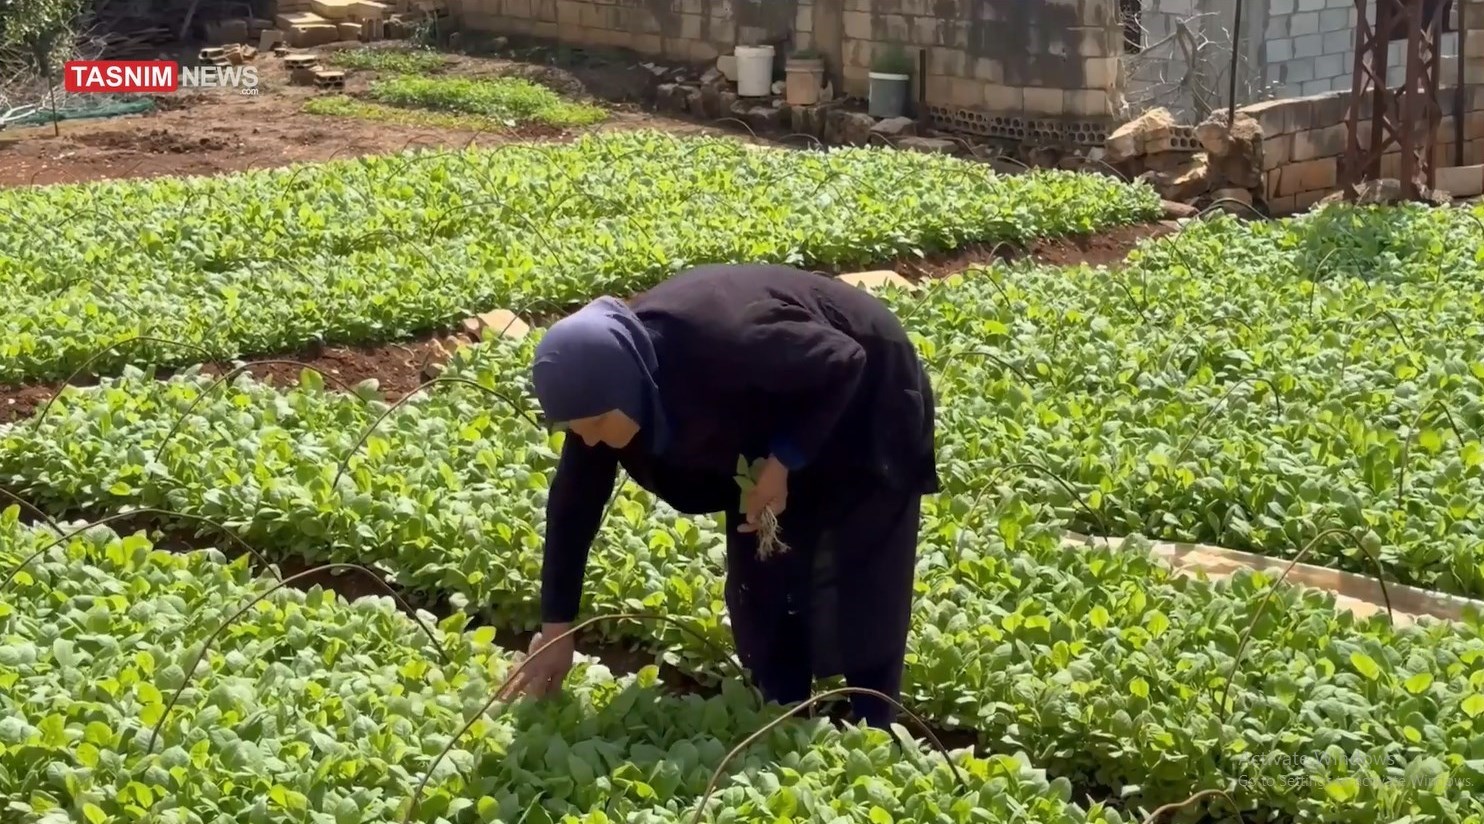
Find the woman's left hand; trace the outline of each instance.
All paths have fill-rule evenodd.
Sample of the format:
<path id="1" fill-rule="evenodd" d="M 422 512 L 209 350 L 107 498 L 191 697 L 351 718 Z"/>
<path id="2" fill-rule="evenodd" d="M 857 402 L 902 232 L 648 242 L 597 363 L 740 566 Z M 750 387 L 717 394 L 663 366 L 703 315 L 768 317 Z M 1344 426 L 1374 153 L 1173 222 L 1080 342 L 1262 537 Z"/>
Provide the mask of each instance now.
<path id="1" fill-rule="evenodd" d="M 770 509 L 776 517 L 781 515 L 786 507 L 787 499 L 787 483 L 788 469 L 773 456 L 765 461 L 753 486 L 746 496 L 746 523 L 739 527 L 740 533 L 752 533 L 757 531 L 764 509 Z"/>

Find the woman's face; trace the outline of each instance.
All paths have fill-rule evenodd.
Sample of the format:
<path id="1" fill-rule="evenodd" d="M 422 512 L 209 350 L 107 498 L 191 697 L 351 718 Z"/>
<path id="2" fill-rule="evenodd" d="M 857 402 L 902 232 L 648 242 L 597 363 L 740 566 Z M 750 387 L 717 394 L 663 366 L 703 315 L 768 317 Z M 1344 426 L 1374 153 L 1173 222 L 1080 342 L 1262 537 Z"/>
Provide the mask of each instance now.
<path id="1" fill-rule="evenodd" d="M 628 445 L 639 430 L 638 424 L 620 410 L 615 409 L 597 416 L 573 420 L 568 423 L 566 428 L 581 438 L 585 444 L 591 447 L 601 443 L 616 449 L 620 449 Z"/>

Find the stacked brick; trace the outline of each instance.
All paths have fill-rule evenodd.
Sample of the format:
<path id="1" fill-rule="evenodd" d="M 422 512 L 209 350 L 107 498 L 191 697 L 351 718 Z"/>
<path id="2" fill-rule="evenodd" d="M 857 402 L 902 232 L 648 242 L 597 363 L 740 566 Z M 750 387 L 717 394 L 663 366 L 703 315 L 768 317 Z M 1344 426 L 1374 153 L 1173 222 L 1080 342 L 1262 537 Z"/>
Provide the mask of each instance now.
<path id="1" fill-rule="evenodd" d="M 1459 0 L 1454 10 L 1456 24 L 1461 13 L 1463 26 L 1466 30 L 1461 57 L 1464 61 L 1465 84 L 1484 84 L 1484 0 Z M 1445 72 L 1444 76 L 1451 79 L 1457 75 L 1450 75 Z"/>
<path id="2" fill-rule="evenodd" d="M 861 96 L 868 89 L 870 69 L 875 56 L 896 45 L 912 55 L 925 50 L 927 57 L 926 97 L 932 106 L 983 110 L 998 113 L 1056 117 L 1109 118 L 1122 108 L 1119 80 L 1123 35 L 1114 0 L 1044 0 L 1017 11 L 1008 3 L 978 2 L 974 0 L 844 0 L 842 58 L 845 92 Z M 1057 74 L 1077 79 L 1077 87 L 1054 82 Z M 1053 64 L 1070 67 L 1070 71 L 1043 71 Z"/>
<path id="3" fill-rule="evenodd" d="M 1294 99 L 1271 101 L 1249 106 L 1240 110 L 1258 121 L 1264 134 L 1263 153 L 1267 200 L 1273 214 L 1289 214 L 1307 209 L 1337 190 L 1348 142 L 1347 112 L 1350 95 L 1348 91 Z M 1466 86 L 1462 110 L 1457 109 L 1452 89 L 1443 89 L 1438 97 L 1444 114 L 1436 133 L 1435 166 L 1454 166 L 1457 159 L 1457 125 L 1460 118 L 1464 124 L 1463 165 L 1484 164 L 1484 86 Z M 1395 148 L 1382 157 L 1380 178 L 1396 178 L 1400 176 L 1401 155 Z M 1362 145 L 1369 145 L 1369 125 L 1362 119 Z"/>

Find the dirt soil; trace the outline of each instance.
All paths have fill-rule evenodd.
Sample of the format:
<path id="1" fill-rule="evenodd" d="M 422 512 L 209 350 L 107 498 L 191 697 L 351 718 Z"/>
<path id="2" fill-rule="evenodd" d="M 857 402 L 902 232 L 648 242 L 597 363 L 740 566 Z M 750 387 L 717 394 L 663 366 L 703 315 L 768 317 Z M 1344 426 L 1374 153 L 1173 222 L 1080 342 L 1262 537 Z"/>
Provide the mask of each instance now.
<path id="1" fill-rule="evenodd" d="M 106 179 L 207 175 L 396 152 L 411 148 L 451 148 L 472 145 L 489 146 L 512 141 L 569 139 L 576 133 L 532 123 L 500 132 L 481 132 L 408 125 L 304 113 L 301 108 L 309 100 L 330 92 L 292 84 L 281 60 L 269 52 L 253 59 L 260 78 L 259 94 L 247 96 L 228 89 L 194 90 L 155 96 L 156 110 L 150 114 L 61 122 L 59 137 L 51 125 L 0 130 L 0 187 L 82 182 Z M 473 76 L 520 76 L 547 85 L 565 94 L 594 100 L 632 97 L 637 65 L 599 70 L 587 64 L 570 69 L 498 58 L 450 54 L 446 74 Z M 634 103 L 607 104 L 613 117 L 593 130 L 659 129 L 682 134 L 731 134 L 725 130 L 648 113 Z M 347 69 L 344 93 L 354 96 L 366 93 L 376 72 Z M 161 58 L 193 59 L 193 49 L 174 49 Z M 315 51 L 322 53 L 357 44 L 333 44 Z"/>

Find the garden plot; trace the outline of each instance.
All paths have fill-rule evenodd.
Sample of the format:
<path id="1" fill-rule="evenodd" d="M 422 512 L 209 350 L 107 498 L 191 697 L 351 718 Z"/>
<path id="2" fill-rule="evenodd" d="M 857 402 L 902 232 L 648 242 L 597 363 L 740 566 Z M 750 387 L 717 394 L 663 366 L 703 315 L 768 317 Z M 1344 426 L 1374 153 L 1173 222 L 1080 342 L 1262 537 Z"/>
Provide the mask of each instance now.
<path id="1" fill-rule="evenodd" d="M 617 679 L 600 667 L 579 665 L 563 700 L 510 706 L 491 700 L 513 668 L 487 628 L 467 631 L 459 615 L 432 629 L 397 612 L 387 599 L 346 603 L 330 593 L 283 588 L 211 553 L 176 555 L 153 549 L 147 540 L 96 530 L 55 545 L 0 588 L 0 801 L 7 822 L 262 822 L 299 820 L 357 824 L 401 822 L 577 821 L 652 824 L 771 822 L 785 815 L 820 821 L 1044 822 L 1048 824 L 1116 824 L 1122 819 L 1100 805 L 1078 806 L 1066 781 L 1051 781 L 1020 758 L 954 756 L 954 765 L 914 741 L 904 750 L 882 731 L 836 730 L 826 721 L 787 720 L 730 760 L 733 744 L 779 716 L 738 683 L 712 698 L 667 696 L 655 687 L 653 669 Z M 12 506 L 0 513 L 0 556 L 8 569 L 16 558 L 55 542 L 50 533 L 20 526 Z M 719 789 L 701 807 L 714 775 Z"/>
<path id="2" fill-rule="evenodd" d="M 930 294 L 893 300 L 928 337 L 928 356 L 946 388 L 975 386 L 942 407 L 941 420 L 964 438 L 944 447 L 943 466 L 967 485 L 988 467 L 1003 467 L 996 479 L 1049 503 L 1077 531 L 1209 544 L 1288 557 L 1328 530 L 1305 561 L 1475 598 L 1484 596 L 1484 256 L 1484 225 L 1467 211 L 1412 208 L 1381 212 L 1340 208 L 1308 219 L 1274 224 L 1205 223 L 1141 248 L 1118 270 L 1020 268 L 976 273 Z"/>
<path id="3" fill-rule="evenodd" d="M 1114 532 L 1156 526 L 1218 505 L 1190 496 L 1293 484 L 1276 470 L 1351 450 L 1341 436 L 1400 450 L 1395 433 L 1302 428 L 1374 395 L 1383 420 L 1405 427 L 1434 401 L 1407 389 L 1407 381 L 1442 370 L 1461 440 L 1448 451 L 1462 457 L 1477 434 L 1469 351 L 1435 365 L 1383 334 L 1363 335 L 1367 300 L 1387 308 L 1391 336 L 1440 324 L 1465 336 L 1476 267 L 1463 213 L 1339 210 L 1311 221 L 1257 227 L 1217 221 L 1146 248 L 1124 272 L 995 271 L 892 299 L 918 335 L 940 395 L 944 494 L 927 501 L 906 695 L 937 725 L 972 730 L 990 752 L 1017 753 L 1085 791 L 1109 794 L 1145 811 L 1203 789 L 1224 788 L 1258 821 L 1334 819 L 1476 821 L 1484 729 L 1484 645 L 1474 621 L 1391 627 L 1383 615 L 1358 620 L 1321 593 L 1274 586 L 1274 575 L 1241 573 L 1216 584 L 1178 576 L 1150 555 L 1140 537 L 1113 554 L 1066 547 L 1056 523 L 1078 517 Z M 311 372 L 287 392 L 241 378 L 206 395 L 211 379 L 186 374 L 162 383 L 138 374 L 63 396 L 40 424 L 13 425 L 0 443 L 0 481 L 48 509 L 99 513 L 146 505 L 219 520 L 275 555 L 375 564 L 412 593 L 449 600 L 504 628 L 535 625 L 545 487 L 558 444 L 525 416 L 531 339 L 465 348 L 449 373 L 483 388 L 452 381 L 398 407 L 367 437 L 367 427 L 388 409 L 369 384 L 352 393 L 328 391 Z M 680 517 L 628 486 L 611 507 L 593 555 L 583 614 L 650 612 L 685 617 L 689 629 L 635 622 L 603 625 L 606 637 L 643 644 L 700 679 L 725 679 L 727 632 L 721 597 L 722 537 L 712 519 Z M 1419 545 L 1365 514 L 1390 504 L 1395 487 L 1379 487 L 1361 499 L 1360 520 L 1312 501 L 1284 511 L 1268 550 L 1290 553 L 1324 526 L 1342 528 L 1384 557 L 1398 576 Z M 1478 469 L 1423 448 L 1407 452 L 1408 474 L 1457 483 L 1442 500 L 1469 494 Z M 1472 553 L 1467 531 L 1429 497 L 1405 501 L 1419 530 L 1454 531 L 1450 552 Z M 1243 395 L 1246 363 L 1284 364 L 1294 383 L 1273 377 L 1285 414 L 1266 419 L 1271 397 Z M 1118 451 L 1061 457 L 1076 441 L 1098 448 L 1136 438 L 1168 448 L 1170 460 L 1138 463 Z M 1217 437 L 1281 456 L 1295 431 L 1311 457 L 1225 464 Z M 1130 487 L 1076 474 L 1128 466 L 1150 472 L 1170 467 Z M 1356 483 L 1343 463 L 1326 465 L 1335 485 Z M 1317 369 L 1333 346 L 1340 353 L 1334 379 Z M 1101 417 L 1103 407 L 1138 418 L 1140 426 Z M 1184 440 L 1203 463 L 1175 459 Z M 1331 550 L 1309 560 L 1349 565 Z M 1134 441 L 1125 451 L 1145 456 L 1157 450 Z"/>
<path id="4" fill-rule="evenodd" d="M 1051 172 L 1004 178 L 968 161 L 885 149 L 858 149 L 819 153 L 747 148 L 731 140 L 687 140 L 648 132 L 587 137 L 570 145 L 517 145 L 456 153 L 413 153 L 221 177 L 93 184 L 0 192 L 0 287 L 13 297 L 0 312 L 0 384 L 63 378 L 81 365 L 106 373 L 126 363 L 167 366 L 296 349 L 309 343 L 384 342 L 452 324 L 469 314 L 501 306 L 524 312 L 557 312 L 603 293 L 634 293 L 685 267 L 705 262 L 772 261 L 815 267 L 847 266 L 980 242 L 1021 244 L 1040 237 L 1080 234 L 1156 218 L 1159 204 L 1151 189 L 1095 175 Z M 161 339 L 113 349 L 107 347 L 141 335 Z"/>

